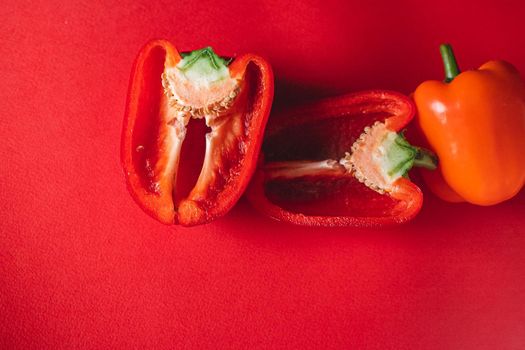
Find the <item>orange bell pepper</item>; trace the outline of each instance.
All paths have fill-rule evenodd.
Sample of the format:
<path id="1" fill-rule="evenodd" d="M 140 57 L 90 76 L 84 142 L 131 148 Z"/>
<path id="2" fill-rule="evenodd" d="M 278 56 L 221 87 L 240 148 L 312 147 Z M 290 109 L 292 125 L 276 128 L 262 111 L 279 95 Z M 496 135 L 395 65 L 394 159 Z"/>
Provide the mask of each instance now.
<path id="1" fill-rule="evenodd" d="M 519 192 L 525 182 L 525 88 L 518 71 L 509 63 L 502 61 L 489 61 L 476 70 L 467 71 L 460 74 L 450 45 L 441 45 L 440 49 L 445 68 L 446 78 L 444 82 L 434 81 L 427 81 L 418 86 L 413 96 L 418 110 L 418 125 L 440 162 L 440 172 L 422 172 L 425 181 L 433 192 L 444 200 L 456 202 L 465 201 L 479 205 L 493 205 L 509 199 Z"/>

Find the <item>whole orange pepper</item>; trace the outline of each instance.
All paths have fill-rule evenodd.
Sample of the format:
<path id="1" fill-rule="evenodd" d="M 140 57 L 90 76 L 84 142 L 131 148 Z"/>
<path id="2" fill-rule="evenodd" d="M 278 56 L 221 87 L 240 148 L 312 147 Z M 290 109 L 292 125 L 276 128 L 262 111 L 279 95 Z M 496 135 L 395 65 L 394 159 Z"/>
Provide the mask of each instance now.
<path id="1" fill-rule="evenodd" d="M 442 199 L 453 202 L 464 201 L 479 205 L 493 205 L 509 199 L 519 192 L 525 182 L 525 88 L 518 71 L 509 63 L 502 61 L 490 61 L 484 64 L 477 70 L 470 70 L 460 74 L 450 45 L 441 45 L 440 49 L 445 68 L 446 78 L 444 82 L 436 81 L 427 81 L 419 85 L 414 93 L 414 98 L 418 111 L 418 125 L 428 142 L 439 158 L 440 172 L 424 172 L 423 176 L 430 189 Z"/>

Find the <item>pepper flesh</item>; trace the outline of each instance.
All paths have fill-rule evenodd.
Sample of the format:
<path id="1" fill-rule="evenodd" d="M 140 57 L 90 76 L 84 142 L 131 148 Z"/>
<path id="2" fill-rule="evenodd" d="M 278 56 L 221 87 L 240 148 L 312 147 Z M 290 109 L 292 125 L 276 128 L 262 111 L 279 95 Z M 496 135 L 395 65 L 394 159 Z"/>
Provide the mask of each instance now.
<path id="1" fill-rule="evenodd" d="M 208 48 L 181 55 L 172 44 L 164 40 L 149 42 L 139 53 L 133 69 L 122 136 L 121 157 L 129 190 L 136 202 L 149 214 L 165 224 L 180 224 L 188 226 L 206 223 L 226 213 L 240 197 L 254 170 L 273 95 L 273 76 L 269 64 L 263 59 L 254 55 L 241 55 L 230 63 L 217 56 Z M 205 125 L 199 123 L 197 119 L 204 119 Z"/>
<path id="2" fill-rule="evenodd" d="M 414 94 L 414 99 L 418 109 L 418 126 L 426 138 L 431 149 L 435 151 L 440 160 L 440 171 L 432 174 L 422 171 L 423 176 L 430 189 L 442 199 L 452 202 L 466 201 L 478 205 L 493 205 L 509 199 L 519 192 L 525 182 L 525 88 L 519 74 L 512 65 L 503 61 L 491 61 L 484 64 L 477 70 L 464 72 L 456 76 L 452 74 L 447 79 L 450 83 L 435 81 L 427 81 L 418 86 Z"/>
<path id="3" fill-rule="evenodd" d="M 275 219 L 300 225 L 317 226 L 343 226 L 366 227 L 396 224 L 408 221 L 416 215 L 422 204 L 422 194 L 419 188 L 403 176 L 405 171 L 397 169 L 384 175 L 390 181 L 383 182 L 383 175 L 375 173 L 379 171 L 378 162 L 372 160 L 375 154 L 383 145 L 396 143 L 388 138 L 402 129 L 413 117 L 415 108 L 408 98 L 400 94 L 387 91 L 369 91 L 328 99 L 287 111 L 273 117 L 267 128 L 260 164 L 247 192 L 248 199 L 255 208 Z M 417 156 L 409 152 L 401 162 Z M 364 162 L 356 155 L 363 149 Z M 377 176 L 371 179 L 371 172 Z"/>

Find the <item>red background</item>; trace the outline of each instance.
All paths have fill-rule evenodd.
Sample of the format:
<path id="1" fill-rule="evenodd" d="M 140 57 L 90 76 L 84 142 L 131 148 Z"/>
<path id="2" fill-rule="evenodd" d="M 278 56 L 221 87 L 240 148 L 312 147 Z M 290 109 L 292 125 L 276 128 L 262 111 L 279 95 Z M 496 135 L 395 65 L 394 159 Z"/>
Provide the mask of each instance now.
<path id="1" fill-rule="evenodd" d="M 251 52 L 268 57 L 277 77 L 275 108 L 323 96 L 371 88 L 387 88 L 409 93 L 423 80 L 442 77 L 437 45 L 444 40 L 453 43 L 462 68 L 473 68 L 492 58 L 505 58 L 525 73 L 525 7 L 518 1 L 435 2 L 415 1 L 263 1 L 117 1 L 103 5 L 90 1 L 2 1 L 0 13 L 0 349 L 119 348 L 227 348 L 514 349 L 525 348 L 525 191 L 509 202 L 490 208 L 445 204 L 428 193 L 422 213 L 409 225 L 387 230 L 313 229 L 279 224 L 256 213 L 243 198 L 227 216 L 208 225 L 189 229 L 163 226 L 144 214 L 128 195 L 119 161 L 119 142 L 129 75 L 135 54 L 151 38 L 168 38 L 184 51 L 211 45 L 222 55 Z"/>

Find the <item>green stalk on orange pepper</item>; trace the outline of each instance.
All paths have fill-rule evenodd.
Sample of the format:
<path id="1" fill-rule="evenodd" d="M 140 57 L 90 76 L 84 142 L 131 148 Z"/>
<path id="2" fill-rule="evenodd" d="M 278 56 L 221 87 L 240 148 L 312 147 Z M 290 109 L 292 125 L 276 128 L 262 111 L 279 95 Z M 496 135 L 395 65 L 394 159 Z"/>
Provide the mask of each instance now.
<path id="1" fill-rule="evenodd" d="M 444 44 L 440 48 L 445 68 L 446 78 L 444 82 L 434 81 L 427 81 L 418 86 L 413 96 L 418 110 L 418 125 L 432 149 L 436 152 L 440 162 L 439 171 L 422 173 L 425 181 L 432 191 L 442 199 L 454 202 L 466 201 L 478 205 L 493 205 L 509 199 L 519 192 L 525 183 L 525 88 L 518 71 L 509 63 L 502 61 L 490 61 L 484 64 L 477 70 L 471 70 L 460 73 L 450 45 Z"/>

